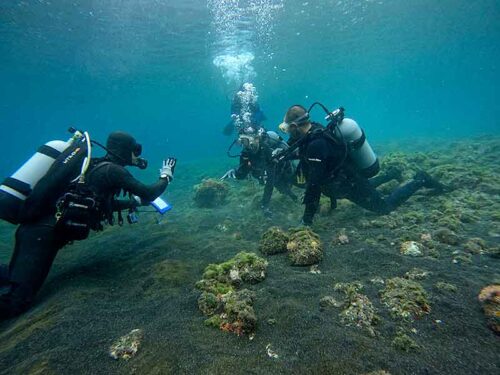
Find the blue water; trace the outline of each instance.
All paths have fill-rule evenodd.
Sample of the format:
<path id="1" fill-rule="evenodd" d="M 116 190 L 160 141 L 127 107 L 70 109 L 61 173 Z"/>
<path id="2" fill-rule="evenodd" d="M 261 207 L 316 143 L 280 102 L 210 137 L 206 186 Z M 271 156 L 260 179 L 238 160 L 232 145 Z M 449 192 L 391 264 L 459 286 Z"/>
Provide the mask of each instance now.
<path id="1" fill-rule="evenodd" d="M 229 118 L 230 98 L 243 79 L 252 81 L 259 90 L 259 101 L 267 116 L 266 127 L 275 129 L 289 105 L 297 103 L 308 105 L 318 99 L 330 107 L 342 105 L 365 129 L 375 149 L 386 141 L 419 137 L 460 137 L 500 133 L 499 117 L 500 3 L 496 0 L 469 1 L 459 0 L 395 0 L 367 1 L 341 0 L 293 1 L 251 0 L 247 1 L 151 0 L 72 1 L 68 0 L 1 0 L 0 7 L 0 146 L 2 153 L 0 176 L 8 175 L 41 144 L 51 139 L 65 138 L 65 129 L 70 125 L 89 130 L 94 138 L 104 141 L 108 133 L 117 129 L 129 131 L 141 142 L 152 165 L 159 164 L 163 156 L 176 155 L 182 161 L 223 155 L 231 140 L 220 133 Z M 230 64 L 222 68 L 213 62 L 219 56 L 240 58 L 246 56 L 254 57 L 245 65 Z"/>

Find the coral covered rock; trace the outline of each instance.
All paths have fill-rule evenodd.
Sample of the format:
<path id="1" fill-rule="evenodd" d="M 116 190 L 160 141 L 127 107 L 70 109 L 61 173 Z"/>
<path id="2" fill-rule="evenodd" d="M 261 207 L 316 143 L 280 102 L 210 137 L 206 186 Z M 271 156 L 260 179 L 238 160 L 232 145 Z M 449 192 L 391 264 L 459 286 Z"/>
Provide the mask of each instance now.
<path id="1" fill-rule="evenodd" d="M 207 208 L 211 208 L 222 205 L 224 204 L 229 193 L 229 189 L 227 184 L 218 180 L 212 179 L 205 179 L 199 184 L 194 186 L 195 194 L 194 198 L 195 202 L 198 207 Z"/>
<path id="2" fill-rule="evenodd" d="M 118 339 L 110 348 L 109 355 L 114 359 L 123 359 L 127 360 L 136 355 L 142 339 L 143 337 L 143 331 L 139 329 L 134 329 L 128 334 Z"/>
<path id="3" fill-rule="evenodd" d="M 411 256 L 422 256 L 423 254 L 423 245 L 415 241 L 406 241 L 402 243 L 400 248 L 401 254 Z"/>
<path id="4" fill-rule="evenodd" d="M 252 253 L 241 252 L 229 260 L 219 264 L 211 264 L 206 267 L 203 275 L 203 279 L 197 282 L 195 286 L 203 292 L 198 299 L 198 307 L 203 314 L 209 318 L 205 320 L 205 325 L 216 327 L 224 331 L 241 335 L 245 333 L 251 333 L 255 330 L 257 319 L 253 307 L 253 303 L 255 299 L 255 293 L 247 289 L 237 290 L 245 283 L 253 284 L 263 280 L 266 275 L 267 261 Z"/>
<path id="5" fill-rule="evenodd" d="M 300 266 L 316 264 L 322 259 L 323 253 L 322 244 L 318 235 L 308 228 L 301 228 L 291 229 L 290 232 L 289 242 L 287 244 L 287 248 L 289 253 L 289 257 L 293 265 L 298 265 Z"/>
<path id="6" fill-rule="evenodd" d="M 270 255 L 286 252 L 287 250 L 287 245 L 289 238 L 288 234 L 278 227 L 271 227 L 263 234 L 259 245 L 259 249 L 263 254 Z"/>
<path id="7" fill-rule="evenodd" d="M 494 285 L 490 285 L 482 289 L 478 296 L 478 299 L 483 306 L 483 310 L 488 320 L 488 325 L 495 333 L 500 335 L 500 285 L 496 284 Z"/>
<path id="8" fill-rule="evenodd" d="M 341 322 L 347 326 L 354 326 L 365 329 L 372 337 L 376 335 L 373 325 L 379 321 L 375 308 L 367 296 L 358 292 L 364 287 L 360 282 L 356 281 L 349 283 L 335 283 L 334 290 L 344 294 L 344 299 L 342 303 L 337 302 L 333 297 L 328 296 L 321 299 L 319 304 L 323 307 L 331 306 L 338 307 L 343 307 L 343 310 L 339 314 Z"/>
<path id="9" fill-rule="evenodd" d="M 454 232 L 449 229 L 445 228 L 440 228 L 434 232 L 432 236 L 438 241 L 445 244 L 452 245 L 454 246 L 459 244 L 460 243 L 460 239 L 459 238 Z"/>
<path id="10" fill-rule="evenodd" d="M 420 284 L 412 280 L 397 277 L 387 280 L 385 289 L 381 291 L 381 300 L 390 310 L 391 314 L 395 317 L 405 319 L 421 316 L 430 312 L 430 308 L 426 292 Z"/>

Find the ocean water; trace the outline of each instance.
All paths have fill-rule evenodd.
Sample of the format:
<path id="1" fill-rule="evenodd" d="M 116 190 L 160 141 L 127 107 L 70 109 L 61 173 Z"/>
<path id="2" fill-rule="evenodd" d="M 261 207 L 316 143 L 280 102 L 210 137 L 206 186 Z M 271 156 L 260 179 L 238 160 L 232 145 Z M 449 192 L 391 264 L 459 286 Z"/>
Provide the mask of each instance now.
<path id="1" fill-rule="evenodd" d="M 0 374 L 128 373 L 147 374 L 362 374 L 381 369 L 394 374 L 494 374 L 500 369 L 498 337 L 489 329 L 477 297 L 483 286 L 500 283 L 498 252 L 500 244 L 500 175 L 497 162 L 500 155 L 500 5 L 499 1 L 432 0 L 207 0 L 0 0 L 0 177 L 10 175 L 45 141 L 66 138 L 69 125 L 85 130 L 102 143 L 113 130 L 129 131 L 141 143 L 151 168 L 136 174 L 145 182 L 154 181 L 162 159 L 173 155 L 179 159 L 175 179 L 165 196 L 175 207 L 160 221 L 151 213 L 140 214 L 140 224 L 124 228 L 114 226 L 61 250 L 33 308 L 20 318 L 0 323 Z M 233 139 L 221 132 L 230 119 L 231 98 L 243 82 L 254 83 L 268 130 L 276 130 L 289 105 L 323 102 L 330 110 L 343 105 L 347 116 L 357 119 L 384 165 L 403 165 L 406 180 L 417 170 L 425 169 L 454 189 L 442 197 L 420 192 L 392 215 L 379 217 L 343 200 L 333 215 L 319 214 L 312 229 L 319 234 L 326 253 L 316 275 L 307 268 L 290 266 L 286 256 L 269 257 L 268 278 L 255 286 L 258 326 L 253 340 L 204 326 L 197 302 L 200 293 L 194 286 L 209 263 L 223 262 L 242 250 L 257 252 L 262 233 L 274 224 L 286 229 L 297 226 L 304 208 L 275 192 L 271 205 L 274 217 L 265 219 L 258 208 L 263 188 L 251 181 L 229 181 L 230 195 L 225 205 L 215 209 L 200 208 L 193 204 L 193 187 L 206 178 L 217 178 L 236 163 L 225 154 Z M 394 319 L 380 298 L 381 285 L 371 281 L 402 276 L 416 266 L 431 273 L 420 282 L 429 295 L 430 313 L 414 321 L 402 323 Z M 374 338 L 358 327 L 344 325 L 337 309 L 319 309 L 320 298 L 335 294 L 334 283 L 361 281 L 381 320 Z M 444 229 L 455 231 L 460 243 L 452 245 L 433 240 L 424 257 L 411 258 L 400 255 L 399 244 Z M 107 353 L 113 341 L 136 328 L 145 331 L 138 355 L 128 361 L 113 361 Z M 0 263 L 8 263 L 14 244 L 14 226 L 0 222 Z M 392 341 L 403 326 L 420 348 L 407 352 L 395 349 Z M 436 286 L 440 281 L 455 285 L 456 292 L 446 292 Z M 469 249 L 477 237 L 485 242 L 477 253 Z M 336 239 L 345 233 L 351 241 L 341 247 Z M 322 122 L 323 113 L 316 109 L 312 118 Z M 268 347 L 279 356 L 270 357 Z"/>
<path id="2" fill-rule="evenodd" d="M 174 154 L 181 160 L 195 160 L 212 155 L 223 155 L 229 142 L 219 131 L 229 120 L 230 98 L 243 81 L 250 80 L 257 86 L 261 105 L 268 118 L 265 126 L 275 130 L 288 106 L 297 103 L 309 104 L 318 100 L 330 107 L 345 106 L 348 116 L 356 118 L 373 141 L 420 137 L 463 137 L 500 131 L 499 118 L 500 5 L 494 0 L 473 2 L 462 0 L 371 1 L 349 0 L 286 1 L 282 0 L 216 1 L 175 1 L 145 0 L 74 1 L 54 0 L 21 1 L 5 0 L 0 3 L 0 127 L 4 133 L 0 140 L 3 157 L 0 172 L 7 175 L 42 142 L 63 137 L 69 124 L 87 130 L 102 142 L 110 131 L 121 129 L 133 133 L 144 145 L 149 158 L 158 164 L 162 157 Z"/>

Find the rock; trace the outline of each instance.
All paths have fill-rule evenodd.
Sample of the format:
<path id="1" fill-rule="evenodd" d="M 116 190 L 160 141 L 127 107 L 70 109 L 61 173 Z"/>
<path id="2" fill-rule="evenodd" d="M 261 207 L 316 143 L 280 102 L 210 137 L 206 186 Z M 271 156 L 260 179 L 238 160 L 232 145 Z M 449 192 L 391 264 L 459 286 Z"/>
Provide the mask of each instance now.
<path id="1" fill-rule="evenodd" d="M 484 313 L 488 321 L 488 325 L 496 334 L 500 335 L 500 284 L 495 284 L 484 287 L 480 292 L 478 296 L 478 300 L 482 305 Z"/>
<path id="2" fill-rule="evenodd" d="M 421 285 L 415 281 L 397 277 L 387 280 L 385 289 L 381 291 L 381 301 L 387 306 L 394 317 L 407 320 L 408 319 L 419 317 L 430 312 L 430 308 L 427 294 Z"/>
<path id="3" fill-rule="evenodd" d="M 483 254 L 486 249 L 486 242 L 482 239 L 477 237 L 469 239 L 465 244 L 463 248 L 467 251 L 473 254 Z"/>
<path id="4" fill-rule="evenodd" d="M 437 282 L 435 285 L 435 287 L 439 290 L 447 292 L 456 293 L 458 289 L 455 285 L 444 282 Z"/>
<path id="5" fill-rule="evenodd" d="M 288 234 L 278 227 L 271 227 L 263 234 L 259 245 L 259 249 L 263 254 L 270 255 L 286 252 L 287 250 L 287 245 L 289 238 Z"/>
<path id="6" fill-rule="evenodd" d="M 318 235 L 308 228 L 302 228 L 292 229 L 290 231 L 289 243 L 288 241 L 287 246 L 290 259 L 293 265 L 304 266 L 316 264 L 322 259 L 323 253 L 322 244 Z"/>
<path id="7" fill-rule="evenodd" d="M 415 241 L 406 241 L 402 243 L 400 248 L 401 254 L 409 256 L 422 256 L 424 247 L 423 245 Z"/>
<path id="8" fill-rule="evenodd" d="M 198 207 L 207 208 L 211 208 L 219 206 L 224 204 L 229 192 L 229 188 L 227 184 L 221 181 L 214 179 L 205 179 L 199 184 L 194 186 L 195 195 L 194 200 Z"/>
<path id="9" fill-rule="evenodd" d="M 204 325 L 218 328 L 226 332 L 231 332 L 240 335 L 253 333 L 256 327 L 257 319 L 253 307 L 255 293 L 247 289 L 237 290 L 245 283 L 255 284 L 261 281 L 266 277 L 267 261 L 252 253 L 241 252 L 229 260 L 219 264 L 211 264 L 205 268 L 203 279 L 197 282 L 195 286 L 203 292 L 198 299 L 198 307 L 203 314 L 209 318 L 205 320 Z"/>
<path id="10" fill-rule="evenodd" d="M 109 355 L 114 359 L 123 359 L 127 360 L 135 356 L 138 350 L 143 337 L 143 331 L 140 329 L 135 329 L 126 335 L 118 339 L 110 348 Z"/>
<path id="11" fill-rule="evenodd" d="M 438 241 L 442 243 L 455 246 L 459 244 L 460 243 L 460 239 L 459 238 L 454 232 L 449 229 L 445 228 L 440 228 L 433 233 L 433 237 Z"/>
<path id="12" fill-rule="evenodd" d="M 422 233 L 420 237 L 420 240 L 425 243 L 431 242 L 432 241 L 432 237 L 430 233 Z"/>
<path id="13" fill-rule="evenodd" d="M 399 331 L 395 337 L 392 342 L 392 345 L 396 348 L 402 351 L 408 352 L 419 348 L 419 346 L 411 337 L 404 333 L 405 332 Z"/>
<path id="14" fill-rule="evenodd" d="M 385 282 L 381 277 L 377 276 L 373 278 L 369 281 L 374 284 L 379 284 L 384 285 L 385 283 Z"/>
<path id="15" fill-rule="evenodd" d="M 379 321 L 379 317 L 376 315 L 376 311 L 373 305 L 367 296 L 362 294 L 357 293 L 349 296 L 347 302 L 343 305 L 347 307 L 339 314 L 342 323 L 348 326 L 354 325 L 355 326 L 367 330 L 371 336 L 375 336 L 375 330 L 373 326 L 375 324 Z"/>
<path id="16" fill-rule="evenodd" d="M 337 308 L 343 306 L 343 302 L 340 302 L 336 300 L 333 296 L 326 296 L 322 298 L 321 298 L 319 303 L 321 307 L 325 308 L 328 307 L 333 307 Z"/>
<path id="17" fill-rule="evenodd" d="M 409 271 L 405 273 L 405 278 L 411 280 L 421 280 L 427 278 L 431 273 L 431 272 L 418 268 L 414 268 Z"/>
<path id="18" fill-rule="evenodd" d="M 311 266 L 310 267 L 309 273 L 314 274 L 321 274 L 321 270 L 319 268 L 317 264 L 315 264 Z"/>

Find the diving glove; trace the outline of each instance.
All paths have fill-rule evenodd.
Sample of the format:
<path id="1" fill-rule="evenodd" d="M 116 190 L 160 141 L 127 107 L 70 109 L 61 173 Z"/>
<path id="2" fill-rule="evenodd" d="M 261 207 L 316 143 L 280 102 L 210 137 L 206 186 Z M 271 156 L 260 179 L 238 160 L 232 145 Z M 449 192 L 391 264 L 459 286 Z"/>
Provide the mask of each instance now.
<path id="1" fill-rule="evenodd" d="M 169 182 L 173 180 L 173 176 L 175 167 L 177 162 L 177 158 L 170 157 L 169 158 L 163 161 L 162 168 L 159 170 L 160 174 L 160 178 L 164 178 L 168 179 Z"/>
<path id="2" fill-rule="evenodd" d="M 229 169 L 220 179 L 220 180 L 224 180 L 228 178 L 232 179 L 236 179 L 236 173 L 235 169 Z"/>

